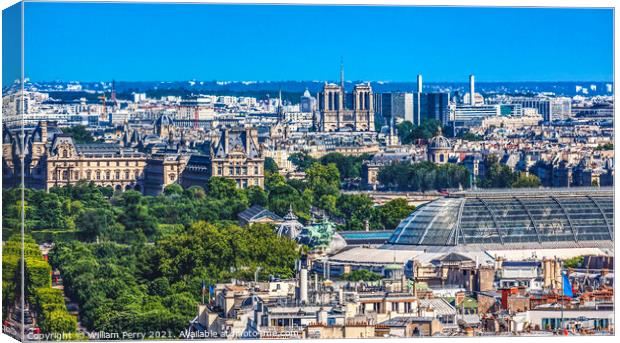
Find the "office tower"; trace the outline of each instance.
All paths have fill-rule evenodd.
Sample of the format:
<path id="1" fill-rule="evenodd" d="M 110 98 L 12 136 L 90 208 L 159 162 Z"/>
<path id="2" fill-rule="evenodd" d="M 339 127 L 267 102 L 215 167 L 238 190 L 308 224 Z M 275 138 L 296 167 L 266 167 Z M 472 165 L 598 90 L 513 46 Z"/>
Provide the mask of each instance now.
<path id="1" fill-rule="evenodd" d="M 570 98 L 562 97 L 553 98 L 539 97 L 512 97 L 507 101 L 512 104 L 520 104 L 523 109 L 530 108 L 535 108 L 545 121 L 549 122 L 555 120 L 563 120 L 571 117 L 572 107 Z"/>
<path id="2" fill-rule="evenodd" d="M 392 99 L 393 93 L 379 93 L 374 95 L 374 106 L 375 112 L 380 119 L 381 117 L 384 123 L 389 123 L 392 117 Z"/>
<path id="3" fill-rule="evenodd" d="M 316 98 L 312 97 L 308 89 L 306 89 L 303 94 L 300 100 L 300 111 L 303 113 L 310 113 L 314 111 L 315 110 L 316 102 Z"/>
<path id="4" fill-rule="evenodd" d="M 425 121 L 429 119 L 434 119 L 446 124 L 449 119 L 449 111 L 450 93 L 416 93 L 413 97 L 413 119 L 412 123 L 417 126 L 421 125 Z"/>
<path id="5" fill-rule="evenodd" d="M 449 121 L 455 129 L 459 130 L 472 128 L 481 126 L 483 120 L 490 117 L 496 117 L 501 115 L 501 105 L 482 105 L 478 106 L 466 105 L 457 105 L 452 108 L 449 117 Z M 447 124 L 445 121 L 443 125 Z"/>
<path id="6" fill-rule="evenodd" d="M 393 118 L 401 118 L 407 121 L 413 122 L 414 120 L 413 113 L 414 115 L 413 102 L 414 94 L 410 93 L 398 92 L 400 93 L 392 93 L 391 116 Z M 419 96 L 420 92 L 415 95 Z"/>

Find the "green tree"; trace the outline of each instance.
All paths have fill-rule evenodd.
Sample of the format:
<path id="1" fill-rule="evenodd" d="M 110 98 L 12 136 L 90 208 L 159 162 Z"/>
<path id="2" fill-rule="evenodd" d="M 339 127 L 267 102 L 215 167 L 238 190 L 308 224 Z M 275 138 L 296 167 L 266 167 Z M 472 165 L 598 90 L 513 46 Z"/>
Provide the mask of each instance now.
<path id="1" fill-rule="evenodd" d="M 338 213 L 342 215 L 345 219 L 346 224 L 345 226 L 347 230 L 364 230 L 366 221 L 371 222 L 374 213 L 373 202 L 371 198 L 364 194 L 363 195 L 351 194 L 353 195 L 343 194 L 338 198 L 337 205 Z"/>
<path id="2" fill-rule="evenodd" d="M 516 182 L 517 178 L 516 173 L 513 173 L 509 167 L 499 163 L 499 158 L 495 155 L 489 155 L 484 161 L 484 166 L 485 174 L 484 178 L 478 180 L 478 186 L 485 188 L 509 188 Z"/>
<path id="3" fill-rule="evenodd" d="M 96 240 L 96 237 L 104 233 L 109 227 L 115 223 L 114 214 L 109 210 L 102 208 L 93 209 L 89 208 L 78 215 L 75 222 L 78 229 L 81 233 L 81 239 L 88 241 L 92 241 Z"/>
<path id="4" fill-rule="evenodd" d="M 355 270 L 349 273 L 344 274 L 342 277 L 343 280 L 355 282 L 364 281 L 377 281 L 382 279 L 382 275 L 363 269 L 358 269 L 360 270 Z"/>
<path id="5" fill-rule="evenodd" d="M 571 258 L 564 261 L 564 267 L 569 268 L 577 268 L 581 267 L 584 261 L 584 256 L 577 256 L 572 258 Z"/>
<path id="6" fill-rule="evenodd" d="M 297 152 L 299 153 L 294 153 L 290 155 L 288 159 L 292 164 L 296 166 L 298 170 L 303 171 L 304 171 L 308 168 L 314 163 L 316 162 L 316 160 L 306 153 L 302 152 Z"/>
<path id="7" fill-rule="evenodd" d="M 377 213 L 378 220 L 383 230 L 394 230 L 401 221 L 408 216 L 415 210 L 415 206 L 410 206 L 405 198 L 398 198 L 389 201 L 382 206 L 378 208 Z"/>
<path id="8" fill-rule="evenodd" d="M 251 186 L 246 189 L 250 205 L 254 205 L 267 206 L 268 202 L 268 196 L 266 192 L 261 188 L 257 186 Z"/>
<path id="9" fill-rule="evenodd" d="M 72 135 L 75 143 L 80 144 L 86 143 L 90 143 L 95 142 L 92 135 L 88 130 L 87 132 L 86 126 L 80 125 L 68 127 L 62 129 L 63 133 Z"/>
<path id="10" fill-rule="evenodd" d="M 247 196 L 242 190 L 238 188 L 236 183 L 234 180 L 220 177 L 211 177 L 207 184 L 207 195 L 212 198 L 220 200 L 225 200 L 236 199 L 242 202 L 247 204 Z"/>
<path id="11" fill-rule="evenodd" d="M 337 167 L 335 164 L 331 163 L 326 166 L 315 162 L 306 171 L 306 178 L 308 183 L 308 187 L 312 193 L 314 205 L 320 207 L 321 199 L 325 196 L 333 196 L 337 197 L 339 193 L 340 183 L 340 175 Z"/>
<path id="12" fill-rule="evenodd" d="M 167 196 L 180 196 L 182 195 L 184 191 L 182 186 L 178 184 L 174 183 L 169 185 L 164 188 L 163 194 Z"/>
<path id="13" fill-rule="evenodd" d="M 527 175 L 524 173 L 520 173 L 516 180 L 510 185 L 514 188 L 533 188 L 541 186 L 541 182 L 539 178 L 537 176 L 533 175 Z"/>
<path id="14" fill-rule="evenodd" d="M 279 168 L 277 164 L 274 159 L 270 157 L 266 157 L 264 163 L 264 167 L 265 173 L 277 173 L 279 172 Z"/>

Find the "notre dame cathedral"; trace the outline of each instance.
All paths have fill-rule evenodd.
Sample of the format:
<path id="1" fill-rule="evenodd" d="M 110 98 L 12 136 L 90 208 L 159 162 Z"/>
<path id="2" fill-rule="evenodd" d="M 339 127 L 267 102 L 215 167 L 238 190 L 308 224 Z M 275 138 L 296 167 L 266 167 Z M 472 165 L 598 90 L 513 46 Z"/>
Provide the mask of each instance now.
<path id="1" fill-rule="evenodd" d="M 341 64 L 340 85 L 325 83 L 323 90 L 318 96 L 318 111 L 314 117 L 314 125 L 317 131 L 325 132 L 344 131 L 374 131 L 374 105 L 372 88 L 369 83 L 355 85 L 352 93 L 347 94 L 345 91 L 344 80 L 344 70 Z"/>

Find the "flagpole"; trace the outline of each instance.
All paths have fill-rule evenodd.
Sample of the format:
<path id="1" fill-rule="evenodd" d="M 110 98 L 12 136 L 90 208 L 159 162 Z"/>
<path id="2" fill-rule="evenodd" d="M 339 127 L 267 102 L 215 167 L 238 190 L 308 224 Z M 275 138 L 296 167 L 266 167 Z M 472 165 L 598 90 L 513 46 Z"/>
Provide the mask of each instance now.
<path id="1" fill-rule="evenodd" d="M 206 288 L 204 280 L 202 282 L 201 292 L 202 300 L 202 305 L 206 304 L 205 303 L 205 298 L 204 300 Z"/>

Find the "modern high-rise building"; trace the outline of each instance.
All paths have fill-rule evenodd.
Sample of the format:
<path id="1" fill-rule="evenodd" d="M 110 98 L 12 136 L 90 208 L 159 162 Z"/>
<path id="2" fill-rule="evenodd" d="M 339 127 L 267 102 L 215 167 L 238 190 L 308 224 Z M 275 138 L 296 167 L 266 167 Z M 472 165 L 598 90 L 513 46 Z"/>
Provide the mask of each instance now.
<path id="1" fill-rule="evenodd" d="M 434 119 L 443 123 L 444 125 L 448 123 L 449 119 L 449 113 L 450 93 L 416 93 L 413 97 L 413 118 L 412 123 L 417 126 L 429 119 Z"/>
<path id="2" fill-rule="evenodd" d="M 410 93 L 400 92 L 398 93 L 392 93 L 391 102 L 392 100 L 391 109 L 392 117 L 397 118 L 401 118 L 407 121 L 413 122 L 414 118 L 413 119 L 414 109 L 413 107 L 414 103 L 414 94 Z"/>
<path id="3" fill-rule="evenodd" d="M 483 120 L 492 117 L 501 116 L 501 105 L 480 105 L 476 106 L 466 105 L 454 105 L 450 107 L 449 122 L 443 124 L 450 124 L 456 131 L 481 126 Z"/>
<path id="4" fill-rule="evenodd" d="M 564 120 L 571 117 L 571 99 L 564 97 L 553 98 L 541 97 L 511 97 L 507 101 L 512 104 L 520 104 L 522 108 L 532 108 L 537 109 L 538 113 L 542 116 L 544 121 Z"/>
<path id="5" fill-rule="evenodd" d="M 300 111 L 303 113 L 309 113 L 313 112 L 316 108 L 316 98 L 312 97 L 308 89 L 306 89 L 304 93 L 300 99 Z"/>
<path id="6" fill-rule="evenodd" d="M 374 97 L 374 105 L 375 113 L 377 114 L 377 118 L 381 118 L 383 120 L 383 124 L 389 124 L 391 120 L 392 116 L 392 101 L 393 93 L 377 93 Z"/>

